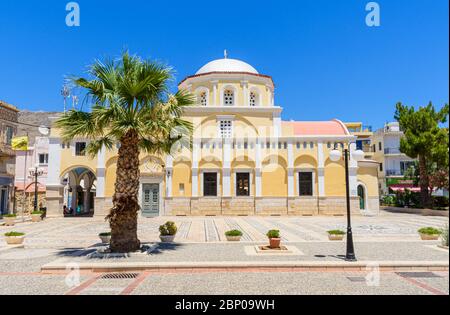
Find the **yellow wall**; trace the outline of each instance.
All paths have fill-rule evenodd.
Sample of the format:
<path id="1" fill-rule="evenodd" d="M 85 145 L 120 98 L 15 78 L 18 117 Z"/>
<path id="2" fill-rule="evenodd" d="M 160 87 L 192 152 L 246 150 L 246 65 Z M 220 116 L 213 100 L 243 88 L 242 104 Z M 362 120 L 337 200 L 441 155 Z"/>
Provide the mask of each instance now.
<path id="1" fill-rule="evenodd" d="M 360 167 L 358 170 L 358 181 L 364 183 L 367 188 L 367 192 L 369 197 L 378 197 L 379 195 L 378 182 L 378 171 L 376 167 Z"/>

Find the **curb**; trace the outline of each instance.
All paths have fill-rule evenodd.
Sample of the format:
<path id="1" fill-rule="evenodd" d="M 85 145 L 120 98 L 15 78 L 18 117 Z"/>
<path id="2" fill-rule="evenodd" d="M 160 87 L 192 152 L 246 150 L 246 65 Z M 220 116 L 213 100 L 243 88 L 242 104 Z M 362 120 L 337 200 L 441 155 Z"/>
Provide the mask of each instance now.
<path id="1" fill-rule="evenodd" d="M 322 262 L 308 261 L 300 262 L 272 261 L 270 262 L 171 262 L 151 263 L 147 262 L 97 263 L 81 263 L 76 266 L 82 271 L 101 272 L 118 272 L 141 271 L 155 272 L 158 271 L 180 271 L 191 272 L 202 271 L 206 272 L 211 271 L 226 271 L 230 272 L 237 271 L 369 271 L 377 268 L 381 271 L 449 271 L 449 261 L 387 261 L 377 262 L 371 261 L 349 262 Z M 67 273 L 73 271 L 73 263 L 69 270 L 66 264 L 70 262 L 57 261 L 41 266 L 41 273 Z"/>

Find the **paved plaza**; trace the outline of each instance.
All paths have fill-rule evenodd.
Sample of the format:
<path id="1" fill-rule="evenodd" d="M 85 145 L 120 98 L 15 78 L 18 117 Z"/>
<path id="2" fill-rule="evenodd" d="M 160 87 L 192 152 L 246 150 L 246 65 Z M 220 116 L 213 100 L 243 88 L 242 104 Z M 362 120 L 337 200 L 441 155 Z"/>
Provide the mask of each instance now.
<path id="1" fill-rule="evenodd" d="M 12 227 L 0 226 L 0 290 L 0 294 L 170 294 L 424 294 L 448 294 L 448 250 L 437 247 L 441 242 L 422 242 L 417 234 L 417 228 L 428 226 L 441 227 L 448 223 L 448 218 L 382 212 L 381 216 L 373 217 L 355 216 L 353 220 L 356 252 L 359 261 L 362 265 L 387 262 L 408 266 L 402 269 L 380 268 L 379 278 L 376 284 L 370 283 L 367 277 L 374 271 L 370 268 L 350 269 L 329 268 L 325 266 L 339 266 L 347 264 L 342 257 L 345 252 L 345 242 L 328 242 L 326 231 L 332 229 L 345 229 L 346 217 L 166 217 L 150 219 L 139 218 L 139 237 L 143 243 L 153 246 L 151 252 L 124 257 L 108 258 L 91 256 L 104 246 L 99 243 L 98 233 L 108 231 L 108 224 L 101 218 L 67 218 L 47 219 L 41 223 L 24 222 Z M 255 245 L 268 243 L 264 233 L 273 228 L 280 229 L 284 243 L 295 250 L 292 254 L 256 256 Z M 156 268 L 145 270 L 127 270 L 128 279 L 111 279 L 107 276 L 115 270 L 98 270 L 82 269 L 85 264 L 89 265 L 152 266 Z M 175 244 L 159 244 L 158 226 L 168 220 L 174 220 L 180 229 Z M 3 234 L 9 231 L 25 232 L 27 236 L 24 248 L 8 248 L 3 239 Z M 241 243 L 226 243 L 224 232 L 231 229 L 240 229 L 245 233 Z M 292 266 L 318 265 L 307 271 Z M 418 264 L 415 268 L 409 267 L 411 263 Z M 422 266 L 435 266 L 433 270 Z M 273 286 L 273 279 L 277 279 L 277 285 Z"/>
<path id="2" fill-rule="evenodd" d="M 139 218 L 138 235 L 142 242 L 154 242 L 159 241 L 159 226 L 170 219 L 178 225 L 178 233 L 176 239 L 177 243 L 203 243 L 226 242 L 225 232 L 232 229 L 238 229 L 244 232 L 242 242 L 257 242 L 266 241 L 266 232 L 271 229 L 280 229 L 284 242 L 322 242 L 328 240 L 326 231 L 336 229 L 346 230 L 346 217 L 327 217 L 321 216 L 319 217 L 175 217 Z M 0 226 L 0 247 L 4 246 L 3 233 L 10 231 L 26 232 L 27 236 L 25 243 L 26 247 L 49 247 L 53 248 L 76 247 L 88 247 L 98 242 L 98 234 L 109 230 L 108 223 L 102 218 L 96 217 L 94 218 L 62 218 L 48 219 L 41 223 L 34 223 L 30 222 L 20 223 L 13 227 Z M 445 217 L 427 217 L 411 214 L 394 214 L 381 211 L 381 215 L 373 217 L 353 216 L 353 231 L 355 241 L 371 241 L 376 242 L 383 241 L 419 241 L 417 229 L 430 226 L 440 228 L 444 227 L 449 219 Z"/>

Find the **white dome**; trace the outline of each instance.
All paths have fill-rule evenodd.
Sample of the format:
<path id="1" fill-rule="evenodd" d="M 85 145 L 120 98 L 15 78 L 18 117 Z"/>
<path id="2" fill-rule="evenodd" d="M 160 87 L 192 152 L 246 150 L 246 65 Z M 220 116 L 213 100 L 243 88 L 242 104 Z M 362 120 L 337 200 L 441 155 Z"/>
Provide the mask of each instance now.
<path id="1" fill-rule="evenodd" d="M 242 61 L 234 59 L 219 59 L 210 62 L 204 66 L 198 71 L 197 71 L 196 75 L 214 72 L 243 72 L 255 74 L 259 74 L 255 68 L 248 64 Z"/>

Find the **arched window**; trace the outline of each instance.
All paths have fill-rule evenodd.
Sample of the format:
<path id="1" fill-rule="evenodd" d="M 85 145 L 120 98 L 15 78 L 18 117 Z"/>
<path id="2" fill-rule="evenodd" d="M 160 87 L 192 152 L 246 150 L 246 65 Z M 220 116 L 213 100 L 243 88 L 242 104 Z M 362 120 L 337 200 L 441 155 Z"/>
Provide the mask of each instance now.
<path id="1" fill-rule="evenodd" d="M 207 106 L 208 104 L 208 96 L 206 91 L 202 91 L 202 93 L 201 91 L 198 98 L 199 100 L 199 104 L 202 106 Z"/>
<path id="2" fill-rule="evenodd" d="M 250 92 L 249 101 L 249 103 L 251 107 L 254 107 L 258 106 L 258 95 L 254 92 L 252 92 L 254 91 Z"/>
<path id="3" fill-rule="evenodd" d="M 224 92 L 224 105 L 227 106 L 234 106 L 234 100 L 235 98 L 234 91 L 230 89 L 226 89 Z"/>

